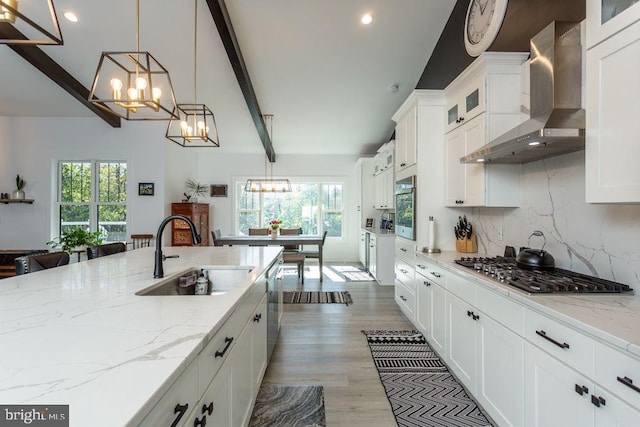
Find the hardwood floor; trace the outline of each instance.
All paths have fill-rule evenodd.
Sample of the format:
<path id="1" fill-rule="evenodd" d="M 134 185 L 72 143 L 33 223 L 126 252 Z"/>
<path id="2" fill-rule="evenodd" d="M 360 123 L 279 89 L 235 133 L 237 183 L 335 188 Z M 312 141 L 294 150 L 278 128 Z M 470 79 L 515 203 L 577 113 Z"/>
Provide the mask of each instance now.
<path id="1" fill-rule="evenodd" d="M 318 384 L 324 387 L 327 426 L 355 426 L 382 427 L 397 426 L 380 380 L 362 330 L 385 329 L 413 329 L 394 301 L 394 286 L 381 286 L 374 282 L 340 282 L 335 275 L 325 276 L 324 282 L 319 282 L 317 265 L 311 264 L 311 271 L 305 272 L 305 285 L 300 285 L 294 273 L 285 275 L 284 291 L 300 290 L 349 291 L 353 297 L 354 305 L 334 304 L 285 304 L 282 328 L 270 364 L 264 378 L 263 383 L 286 385 L 305 385 Z M 334 263 L 325 263 L 325 269 Z"/>

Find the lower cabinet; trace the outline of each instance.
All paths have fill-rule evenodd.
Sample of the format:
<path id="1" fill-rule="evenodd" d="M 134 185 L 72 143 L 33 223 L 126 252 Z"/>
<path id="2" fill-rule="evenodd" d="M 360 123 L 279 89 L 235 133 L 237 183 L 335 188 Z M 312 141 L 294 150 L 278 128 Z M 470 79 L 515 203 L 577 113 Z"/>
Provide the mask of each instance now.
<path id="1" fill-rule="evenodd" d="M 473 313 L 471 306 L 451 293 L 447 293 L 446 298 L 447 324 L 447 344 L 449 363 L 450 368 L 460 381 L 462 381 L 473 394 L 476 388 L 476 329 L 475 320 L 472 316 L 479 316 Z"/>

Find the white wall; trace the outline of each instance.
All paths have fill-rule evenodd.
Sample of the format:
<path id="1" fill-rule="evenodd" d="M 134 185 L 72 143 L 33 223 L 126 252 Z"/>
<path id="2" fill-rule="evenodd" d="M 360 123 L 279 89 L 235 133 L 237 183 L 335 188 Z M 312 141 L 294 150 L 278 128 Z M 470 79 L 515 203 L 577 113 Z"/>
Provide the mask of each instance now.
<path id="1" fill-rule="evenodd" d="M 165 138 L 166 122 L 122 122 L 122 129 L 112 128 L 98 118 L 26 118 L 0 117 L 0 192 L 13 192 L 16 173 L 25 177 L 27 197 L 35 199 L 34 204 L 0 204 L 0 248 L 46 248 L 45 242 L 57 235 L 51 209 L 55 194 L 53 183 L 56 160 L 106 159 L 127 161 L 129 174 L 130 233 L 155 233 L 160 222 L 170 211 L 170 203 L 182 201 L 186 179 L 193 178 L 204 184 L 228 184 L 230 197 L 206 197 L 200 201 L 211 205 L 211 229 L 220 228 L 224 234 L 233 233 L 234 204 L 233 183 L 237 180 L 244 181 L 248 177 L 262 177 L 264 173 L 264 155 L 223 154 L 215 148 L 197 149 L 183 148 Z M 357 182 L 355 156 L 303 156 L 281 155 L 274 166 L 274 176 L 319 178 L 331 177 L 346 181 L 345 236 L 343 242 L 327 239 L 326 260 L 357 260 L 357 248 L 359 225 Z M 154 182 L 155 196 L 138 196 L 138 182 Z M 168 242 L 169 233 L 165 232 L 164 241 Z"/>

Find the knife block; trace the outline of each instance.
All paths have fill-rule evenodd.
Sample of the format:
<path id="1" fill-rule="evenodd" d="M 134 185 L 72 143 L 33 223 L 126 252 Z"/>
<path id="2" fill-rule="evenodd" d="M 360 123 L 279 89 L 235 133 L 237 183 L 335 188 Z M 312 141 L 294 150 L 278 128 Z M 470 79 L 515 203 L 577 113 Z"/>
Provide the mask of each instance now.
<path id="1" fill-rule="evenodd" d="M 475 232 L 472 232 L 471 238 L 465 239 L 456 239 L 456 251 L 460 253 L 474 253 L 478 252 L 477 242 L 477 238 Z"/>

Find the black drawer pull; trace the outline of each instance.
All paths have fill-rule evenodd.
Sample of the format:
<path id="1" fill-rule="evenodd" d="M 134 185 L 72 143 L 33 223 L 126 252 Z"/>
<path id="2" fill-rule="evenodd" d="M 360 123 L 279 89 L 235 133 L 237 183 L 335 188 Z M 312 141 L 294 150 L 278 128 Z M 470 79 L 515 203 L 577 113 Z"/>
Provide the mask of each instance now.
<path id="1" fill-rule="evenodd" d="M 622 378 L 618 376 L 617 378 L 617 382 L 618 381 L 635 391 L 639 393 L 640 393 L 640 388 L 634 385 L 633 384 L 633 380 L 625 376 L 626 377 Z"/>
<path id="2" fill-rule="evenodd" d="M 404 269 L 401 268 L 399 269 L 402 273 L 407 274 L 408 274 L 408 271 Z"/>
<path id="3" fill-rule="evenodd" d="M 467 312 L 467 316 L 470 317 L 471 317 L 473 313 L 469 310 Z"/>
<path id="4" fill-rule="evenodd" d="M 193 427 L 205 427 L 206 425 L 206 415 L 204 415 L 201 420 L 197 418 L 194 419 Z"/>
<path id="5" fill-rule="evenodd" d="M 172 423 L 170 427 L 176 427 L 181 419 L 185 415 L 188 408 L 188 403 L 182 405 L 178 403 L 175 407 L 174 409 L 174 413 L 179 415 L 177 415 L 177 416 Z"/>
<path id="6" fill-rule="evenodd" d="M 440 274 L 432 271 L 431 273 L 430 271 L 430 274 L 438 278 L 442 277 L 441 276 Z"/>
<path id="7" fill-rule="evenodd" d="M 234 338 L 232 337 L 226 337 L 225 340 L 226 345 L 222 352 L 218 351 L 216 351 L 214 356 L 217 357 L 223 357 L 226 352 L 229 348 Z"/>
<path id="8" fill-rule="evenodd" d="M 206 411 L 207 415 L 211 415 L 214 409 L 213 402 L 210 402 L 209 405 L 207 405 L 203 404 L 202 409 L 202 414 L 205 414 Z"/>
<path id="9" fill-rule="evenodd" d="M 421 269 L 426 269 L 426 266 L 419 264 L 417 264 L 417 268 L 418 267 Z"/>
<path id="10" fill-rule="evenodd" d="M 255 315 L 253 319 L 254 322 L 259 322 L 261 320 L 262 314 L 263 313 L 259 313 Z"/>
<path id="11" fill-rule="evenodd" d="M 566 343 L 561 343 L 547 336 L 545 331 L 543 330 L 539 330 L 541 331 L 536 330 L 536 334 L 537 334 L 547 340 L 560 347 L 565 349 L 569 349 L 570 345 Z"/>
<path id="12" fill-rule="evenodd" d="M 606 405 L 606 401 L 604 398 L 595 396 L 596 395 L 591 395 L 591 403 L 597 407 L 604 406 Z"/>
<path id="13" fill-rule="evenodd" d="M 406 252 L 407 252 L 407 249 L 405 248 L 400 248 L 401 251 Z"/>
<path id="14" fill-rule="evenodd" d="M 475 314 L 475 313 L 472 312 L 472 316 L 473 320 L 477 320 L 475 321 L 479 320 L 479 318 L 480 316 Z"/>
<path id="15" fill-rule="evenodd" d="M 582 386 L 578 384 L 575 384 L 575 389 L 576 393 L 580 394 L 581 396 L 585 394 L 586 393 L 588 394 L 589 391 L 587 387 L 586 386 Z"/>
<path id="16" fill-rule="evenodd" d="M 402 295 L 400 295 L 400 299 L 406 302 L 407 300 L 407 298 Z"/>
<path id="17" fill-rule="evenodd" d="M 423 281 L 423 284 L 426 286 L 431 286 L 431 283 L 427 281 Z"/>

